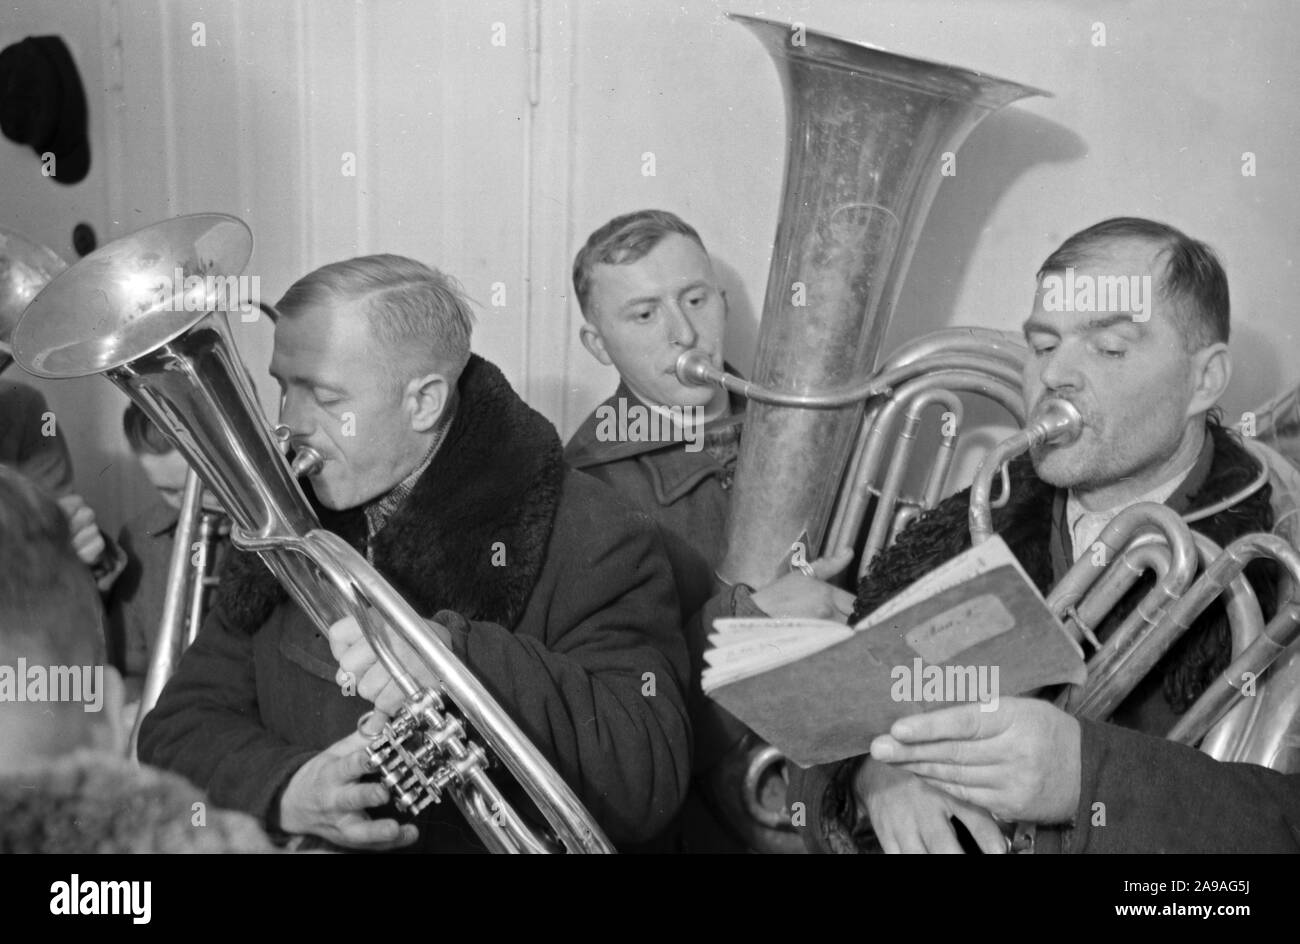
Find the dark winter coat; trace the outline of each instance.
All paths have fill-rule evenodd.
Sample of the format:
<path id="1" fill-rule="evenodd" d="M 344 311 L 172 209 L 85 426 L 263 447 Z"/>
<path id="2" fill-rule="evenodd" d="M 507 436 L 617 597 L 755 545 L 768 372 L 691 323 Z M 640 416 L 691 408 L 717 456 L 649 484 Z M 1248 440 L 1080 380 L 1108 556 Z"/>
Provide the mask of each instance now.
<path id="1" fill-rule="evenodd" d="M 725 549 L 725 533 L 736 460 L 720 461 L 706 450 L 688 451 L 682 443 L 644 442 L 602 442 L 598 437 L 598 411 L 607 406 L 617 411 L 620 399 L 636 405 L 640 403 L 624 382 L 584 421 L 565 447 L 565 461 L 611 486 L 619 495 L 652 517 L 660 527 L 672 564 L 682 610 L 682 620 L 685 624 L 714 593 L 714 573 Z M 733 396 L 730 415 L 708 426 L 707 433 L 743 424 L 744 400 Z"/>
<path id="2" fill-rule="evenodd" d="M 1223 603 L 1212 604 L 1114 713 L 1113 722 L 1162 737 L 1208 683 L 1227 666 L 1232 646 Z M 1012 496 L 1007 506 L 993 511 L 993 524 L 1039 589 L 1046 594 L 1074 560 L 1064 516 L 1065 493 L 1037 478 L 1027 455 L 1011 464 Z M 927 572 L 971 546 L 968 526 L 969 490 L 963 490 L 912 523 L 875 561 L 860 586 L 854 619 L 861 618 Z M 809 813 L 806 841 L 816 851 L 852 851 L 870 848 L 870 827 L 864 810 L 858 810 L 849 784 L 858 759 L 793 773 L 789 800 L 804 802 Z M 1198 463 L 1166 504 L 1180 514 L 1211 505 L 1249 485 L 1260 471 L 1258 463 L 1227 430 L 1212 422 Z M 1190 525 L 1222 546 L 1244 534 L 1271 529 L 1270 486 L 1266 486 L 1225 510 Z M 1275 580 L 1267 564 L 1258 561 L 1245 570 L 1266 614 L 1273 612 Z M 1097 633 L 1103 641 L 1151 588 L 1150 574 L 1131 589 Z M 1040 852 L 1059 848 L 1064 829 L 1038 829 Z"/>
<path id="3" fill-rule="evenodd" d="M 555 767 L 615 842 L 644 840 L 664 827 L 678 810 L 689 781 L 690 734 L 683 697 L 687 666 L 671 572 L 652 522 L 620 503 L 604 484 L 565 468 L 555 428 L 520 400 L 496 367 L 475 355 L 459 380 L 460 407 L 441 447 L 407 499 L 373 540 L 375 566 L 422 616 L 434 618 L 450 630 L 454 651 Z M 256 559 L 236 554 L 228 566 L 215 609 L 142 728 L 141 759 L 182 773 L 206 790 L 215 802 L 272 821 L 288 779 L 314 754 L 353 732 L 368 703 L 341 693 L 329 644 Z M 462 818 L 445 804 L 420 820 L 422 850 L 478 848 Z M 362 508 L 336 513 L 318 508 L 323 524 L 360 548 L 366 524 Z"/>

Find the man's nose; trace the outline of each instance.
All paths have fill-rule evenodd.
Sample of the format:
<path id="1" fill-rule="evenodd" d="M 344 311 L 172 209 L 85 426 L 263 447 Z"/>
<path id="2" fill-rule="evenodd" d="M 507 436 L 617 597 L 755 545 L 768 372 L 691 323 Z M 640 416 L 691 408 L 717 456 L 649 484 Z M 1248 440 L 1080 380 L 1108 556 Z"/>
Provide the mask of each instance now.
<path id="1" fill-rule="evenodd" d="M 290 437 L 304 437 L 310 435 L 313 431 L 309 422 L 303 395 L 291 390 L 281 395 L 279 413 L 279 425 L 288 428 Z"/>
<path id="2" fill-rule="evenodd" d="M 684 349 L 692 349 L 698 341 L 698 334 L 690 318 L 676 302 L 672 301 L 667 304 L 668 313 L 669 342 Z"/>
<path id="3" fill-rule="evenodd" d="M 1063 342 L 1039 359 L 1038 373 L 1042 385 L 1052 391 L 1067 389 L 1076 390 L 1082 386 L 1084 377 L 1080 369 L 1079 353 L 1073 344 Z"/>

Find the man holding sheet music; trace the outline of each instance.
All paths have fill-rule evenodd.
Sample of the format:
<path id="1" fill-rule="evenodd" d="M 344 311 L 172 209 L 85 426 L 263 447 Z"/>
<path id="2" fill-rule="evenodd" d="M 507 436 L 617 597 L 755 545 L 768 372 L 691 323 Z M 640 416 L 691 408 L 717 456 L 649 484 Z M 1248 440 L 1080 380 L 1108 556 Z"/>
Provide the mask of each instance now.
<path id="1" fill-rule="evenodd" d="M 1011 501 L 994 515 L 994 527 L 1045 594 L 1091 546 L 1102 529 L 1124 508 L 1141 501 L 1162 502 L 1183 515 L 1221 503 L 1225 506 L 1189 525 L 1221 545 L 1244 533 L 1269 530 L 1272 524 L 1268 487 L 1251 492 L 1259 464 L 1218 420 L 1215 408 L 1230 382 L 1228 286 L 1224 270 L 1210 248 L 1161 223 L 1121 217 L 1097 224 L 1070 237 L 1041 266 L 1033 311 L 1023 328 L 1030 351 L 1023 380 L 1024 401 L 1031 412 L 1049 396 L 1070 401 L 1083 417 L 1083 432 L 1069 445 L 1041 447 L 1011 464 Z M 955 817 L 984 852 L 1004 850 L 1003 829 L 983 804 L 993 802 L 989 791 L 951 788 L 934 768 L 884 762 L 922 754 L 873 755 L 794 773 L 789 799 L 807 811 L 806 843 L 816 850 L 910 852 L 961 852 Z M 1228 662 L 1231 646 L 1224 607 L 1217 602 L 1202 615 L 1113 714 L 1115 724 L 1161 736 Z M 876 561 L 860 585 L 854 619 L 860 618 L 971 543 L 966 521 L 970 493 L 962 491 L 916 521 Z M 1063 796 L 1045 794 L 1015 811 L 1046 825 L 1037 829 L 1039 851 L 1092 849 L 1097 844 L 1081 841 L 1068 781 Z M 1267 567 L 1254 565 L 1245 571 L 1269 616 L 1276 591 Z M 1144 594 L 1150 583 L 1138 582 L 1098 631 L 1103 640 Z M 1080 288 L 1114 283 L 1116 278 L 1133 287 L 1126 306 L 1107 311 L 1107 293 Z M 1055 752 L 1064 748 L 1055 736 L 1033 742 L 1038 770 L 1055 763 Z M 1010 808 L 994 806 L 991 811 L 1005 816 Z"/>

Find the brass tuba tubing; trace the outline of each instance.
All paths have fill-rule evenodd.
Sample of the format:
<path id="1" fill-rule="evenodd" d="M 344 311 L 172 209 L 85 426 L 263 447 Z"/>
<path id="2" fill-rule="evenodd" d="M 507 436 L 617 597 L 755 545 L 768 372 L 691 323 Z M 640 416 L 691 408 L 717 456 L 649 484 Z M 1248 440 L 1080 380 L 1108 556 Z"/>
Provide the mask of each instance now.
<path id="1" fill-rule="evenodd" d="M 870 428 L 864 427 L 866 438 L 852 477 L 846 480 L 844 488 L 845 499 L 832 521 L 828 542 L 832 552 L 855 545 L 861 530 L 873 482 L 878 479 L 899 413 L 904 414 L 899 433 L 892 437 L 894 443 L 859 566 L 859 575 L 865 574 L 876 554 L 884 547 L 902 481 L 903 467 L 910 457 L 912 441 L 906 437 L 915 398 L 930 397 L 938 390 L 953 395 L 962 392 L 977 392 L 999 404 L 1019 420 L 1023 416 L 1019 391 L 1001 380 L 970 370 L 927 371 L 898 387 L 893 398 L 876 413 L 869 412 Z"/>
<path id="2" fill-rule="evenodd" d="M 955 150 L 985 116 L 1038 90 L 967 70 L 901 56 L 806 29 L 795 44 L 790 24 L 731 14 L 754 32 L 772 59 L 785 93 L 787 125 L 785 177 L 752 379 L 738 389 L 750 394 L 727 531 L 727 550 L 717 572 L 723 583 L 763 586 L 786 570 L 791 544 L 803 538 L 810 550 L 820 548 L 867 397 L 880 386 L 870 377 L 919 234 L 941 179 L 934 169 L 942 153 Z"/>
<path id="3" fill-rule="evenodd" d="M 1300 638 L 1300 553 L 1281 537 L 1268 534 L 1250 534 L 1234 540 L 1210 566 L 1192 588 L 1165 616 L 1165 622 L 1181 633 L 1255 559 L 1270 558 L 1278 562 L 1293 582 L 1291 598 L 1281 605 L 1272 619 L 1248 647 L 1236 657 L 1171 730 L 1169 738 L 1185 744 L 1197 744 L 1242 696 L 1242 688 L 1246 677 L 1259 678 L 1281 654 Z"/>
<path id="4" fill-rule="evenodd" d="M 941 371 L 954 390 L 980 393 L 1003 407 L 1022 425 L 1025 419 L 1018 381 L 1019 370 L 974 353 L 956 353 L 936 355 L 887 369 L 878 377 L 891 399 L 869 404 L 859 428 L 847 470 L 828 529 L 825 545 L 829 553 L 856 546 L 874 484 L 878 478 L 897 411 L 904 407 L 897 404 L 919 390 L 935 388 L 935 381 L 926 379 Z M 865 572 L 869 559 L 865 554 L 860 574 Z"/>
<path id="5" fill-rule="evenodd" d="M 188 641 L 186 623 L 195 582 L 195 568 L 190 565 L 191 547 L 198 529 L 203 487 L 198 475 L 191 469 L 187 474 L 172 547 L 162 613 L 142 691 L 138 709 L 128 741 L 127 759 L 136 760 L 140 728 L 144 718 L 152 709 L 178 663 Z"/>
<path id="6" fill-rule="evenodd" d="M 1190 531 L 1172 509 L 1156 503 L 1144 502 L 1125 508 L 1102 530 L 1092 548 L 1080 557 L 1047 597 L 1048 608 L 1064 618 L 1067 630 L 1085 638 L 1101 652 L 1105 652 L 1092 630 L 1141 574 L 1138 567 L 1151 567 L 1158 575 L 1157 582 L 1129 618 L 1136 624 L 1151 622 L 1196 577 L 1197 551 Z M 1145 543 L 1153 538 L 1145 533 L 1151 532 L 1163 540 L 1163 552 L 1146 549 Z M 1122 642 L 1131 631 L 1122 627 L 1107 642 L 1114 647 L 1117 634 Z M 1108 662 L 1112 653 L 1106 653 L 1099 658 Z M 1100 593 L 1096 599 L 1089 599 L 1094 592 Z"/>
<path id="7" fill-rule="evenodd" d="M 1043 401 L 1035 417 L 1026 427 L 997 445 L 984 459 L 977 470 L 970 492 L 969 524 L 972 544 L 977 545 L 991 537 L 993 532 L 990 498 L 992 478 L 1005 463 L 1039 445 L 1049 443 L 1059 444 L 1069 442 L 1078 436 L 1082 428 L 1082 419 L 1076 408 L 1067 401 L 1054 398 Z"/>
<path id="8" fill-rule="evenodd" d="M 1300 575 L 1300 555 L 1281 539 L 1271 535 L 1253 534 L 1237 539 L 1207 567 L 1198 579 L 1169 605 L 1149 632 L 1117 657 L 1107 673 L 1094 679 L 1090 677 L 1086 692 L 1069 705 L 1079 716 L 1095 719 L 1107 718 L 1123 699 L 1149 672 L 1211 602 L 1233 589 L 1233 584 L 1247 564 L 1257 557 L 1272 556 Z M 1270 625 L 1277 634 L 1285 635 L 1285 606 Z M 1257 639 L 1252 646 L 1256 658 L 1268 648 Z M 1264 635 L 1270 635 L 1270 628 L 1265 628 Z"/>
<path id="9" fill-rule="evenodd" d="M 964 412 L 958 394 L 937 379 L 935 384 L 917 392 L 902 390 L 891 404 L 906 404 L 892 455 L 880 488 L 875 513 L 872 519 L 862 557 L 862 568 L 869 568 L 870 562 L 885 545 L 894 527 L 899 503 L 903 501 L 902 489 L 925 409 L 936 404 L 955 414 L 958 425 Z M 927 480 L 928 486 L 939 476 L 945 478 L 951 464 L 956 438 L 954 434 L 942 434 L 939 449 Z M 891 425 L 892 415 L 887 407 L 880 415 L 881 426 L 886 429 Z M 944 481 L 941 477 L 936 484 L 940 490 Z"/>

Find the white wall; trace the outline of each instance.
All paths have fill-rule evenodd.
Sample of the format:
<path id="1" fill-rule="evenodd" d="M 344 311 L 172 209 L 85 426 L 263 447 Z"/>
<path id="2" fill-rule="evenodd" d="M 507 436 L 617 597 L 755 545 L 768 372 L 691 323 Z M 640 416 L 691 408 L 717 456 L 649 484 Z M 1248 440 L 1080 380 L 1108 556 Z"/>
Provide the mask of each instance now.
<path id="1" fill-rule="evenodd" d="M 783 155 L 783 106 L 775 71 L 757 42 L 722 12 L 751 12 L 992 73 L 1055 92 L 1006 109 L 977 129 L 959 154 L 957 176 L 943 183 L 904 288 L 886 347 L 936 327 L 961 322 L 1016 329 L 1027 312 L 1036 265 L 1070 232 L 1111 214 L 1136 214 L 1167 220 L 1214 244 L 1224 255 L 1233 286 L 1237 375 L 1226 405 L 1233 415 L 1300 377 L 1295 315 L 1289 308 L 1300 206 L 1297 89 L 1300 8 L 1289 2 L 1033 2 L 1029 0 L 825 0 L 769 3 L 608 0 L 579 2 L 376 0 L 178 0 L 20 0 L 0 10 L 0 45 L 30 34 L 61 33 L 74 50 L 90 98 L 93 162 L 88 180 L 69 188 L 44 180 L 32 151 L 0 141 L 0 223 L 48 243 L 69 257 L 72 225 L 90 221 L 104 240 L 173 214 L 215 209 L 244 217 L 258 238 L 252 266 L 270 300 L 307 269 L 354 253 L 390 251 L 413 255 L 458 275 L 481 305 L 476 344 L 566 436 L 615 382 L 575 341 L 579 316 L 569 296 L 568 263 L 589 231 L 616 213 L 647 206 L 675 209 L 697 225 L 731 283 L 733 360 L 748 366 L 775 225 Z M 99 379 L 43 385 L 73 443 L 79 483 L 112 529 L 148 494 L 118 434 L 122 399 Z M 241 346 L 259 376 L 269 356 L 269 331 L 259 324 L 239 327 Z M 1245 151 L 1256 154 L 1257 177 L 1240 174 Z M 356 154 L 356 177 L 342 174 L 344 152 Z M 655 153 L 655 177 L 642 175 L 643 153 Z M 192 45 L 195 22 L 206 27 L 206 47 Z M 1106 46 L 1093 46 L 1094 23 L 1105 24 Z M 505 285 L 506 305 L 489 304 L 497 282 Z"/>

